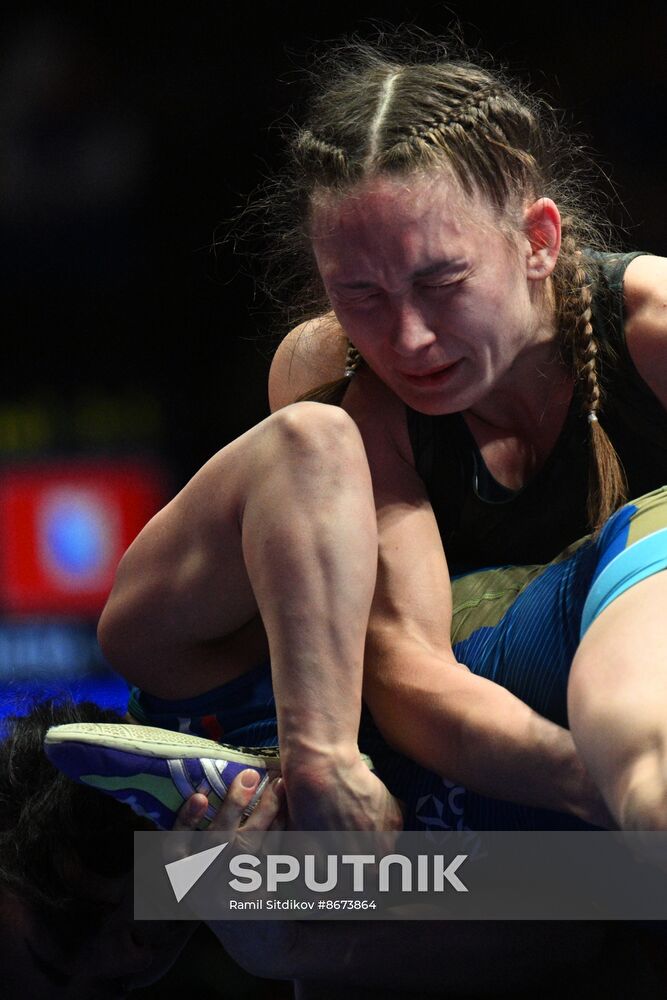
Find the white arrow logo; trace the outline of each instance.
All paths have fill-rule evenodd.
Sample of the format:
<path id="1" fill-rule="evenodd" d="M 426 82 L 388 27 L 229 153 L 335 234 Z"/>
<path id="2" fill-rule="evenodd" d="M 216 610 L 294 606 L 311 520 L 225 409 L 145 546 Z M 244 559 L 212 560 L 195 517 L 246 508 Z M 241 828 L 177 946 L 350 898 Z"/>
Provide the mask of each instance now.
<path id="1" fill-rule="evenodd" d="M 226 841 L 222 845 L 197 853 L 186 858 L 164 865 L 177 902 L 180 902 L 213 863 L 228 844 Z"/>

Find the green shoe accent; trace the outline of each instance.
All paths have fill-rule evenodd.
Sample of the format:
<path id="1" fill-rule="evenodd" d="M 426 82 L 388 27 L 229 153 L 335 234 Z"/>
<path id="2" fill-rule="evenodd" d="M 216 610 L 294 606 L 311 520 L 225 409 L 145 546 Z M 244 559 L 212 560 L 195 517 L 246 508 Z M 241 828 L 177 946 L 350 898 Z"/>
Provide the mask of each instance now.
<path id="1" fill-rule="evenodd" d="M 175 787 L 171 778 L 148 775 L 138 774 L 122 777 L 91 775 L 81 775 L 80 781 L 100 790 L 110 792 L 139 789 L 147 793 L 159 801 L 166 807 L 177 813 L 183 802 L 182 796 Z"/>

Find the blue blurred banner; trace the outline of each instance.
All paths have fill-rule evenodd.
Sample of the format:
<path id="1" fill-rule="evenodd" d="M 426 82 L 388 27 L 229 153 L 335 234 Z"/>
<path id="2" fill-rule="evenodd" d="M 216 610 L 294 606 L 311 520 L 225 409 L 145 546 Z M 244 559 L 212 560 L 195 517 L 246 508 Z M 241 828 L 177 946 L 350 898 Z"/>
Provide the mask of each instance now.
<path id="1" fill-rule="evenodd" d="M 0 718 L 13 713 L 22 714 L 34 699 L 57 697 L 65 694 L 77 701 L 90 700 L 101 706 L 124 711 L 127 703 L 127 683 L 108 667 L 97 644 L 95 623 L 61 620 L 28 619 L 21 621 L 0 621 Z"/>

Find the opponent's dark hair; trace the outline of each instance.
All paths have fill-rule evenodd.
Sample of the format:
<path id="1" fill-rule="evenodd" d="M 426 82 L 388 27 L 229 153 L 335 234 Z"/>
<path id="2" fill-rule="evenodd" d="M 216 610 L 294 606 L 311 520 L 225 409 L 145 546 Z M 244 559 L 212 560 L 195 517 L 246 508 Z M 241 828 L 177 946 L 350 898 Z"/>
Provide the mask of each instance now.
<path id="1" fill-rule="evenodd" d="M 451 44 L 405 29 L 396 36 L 373 45 L 355 39 L 329 49 L 314 65 L 315 92 L 302 127 L 294 127 L 289 135 L 290 163 L 270 186 L 264 204 L 270 207 L 277 240 L 269 264 L 269 281 L 273 280 L 272 294 L 290 298 L 300 311 L 289 316 L 290 324 L 324 314 L 330 308 L 314 263 L 309 238 L 309 218 L 315 199 L 323 195 L 340 194 L 372 175 L 404 175 L 445 169 L 467 195 L 481 194 L 496 210 L 503 231 L 520 231 L 523 205 L 542 196 L 553 198 L 560 208 L 563 223 L 562 246 L 553 275 L 555 310 L 563 356 L 578 378 L 583 410 L 589 417 L 591 451 L 588 508 L 591 527 L 598 528 L 625 499 L 625 482 L 619 459 L 601 423 L 602 400 L 596 335 L 590 318 L 595 266 L 585 257 L 584 248 L 607 249 L 609 230 L 586 178 L 591 167 L 581 146 L 569 138 L 558 115 L 545 100 L 528 92 L 497 69 L 480 64 L 486 60 L 455 43 L 463 57 L 453 58 Z M 341 402 L 350 378 L 342 378 L 307 395 L 328 402 Z M 363 359 L 348 353 L 347 372 Z"/>
<path id="2" fill-rule="evenodd" d="M 133 857 L 133 830 L 153 828 L 115 800 L 70 780 L 50 763 L 43 749 L 44 738 L 49 726 L 82 722 L 120 722 L 119 715 L 90 703 L 75 704 L 71 701 L 46 700 L 36 704 L 24 715 L 10 717 L 4 721 L 0 754 L 0 887 L 37 906 L 43 915 L 52 918 L 62 914 L 86 923 L 100 915 L 100 908 L 81 895 L 76 886 L 82 879 L 72 879 L 73 870 L 85 877 L 86 871 L 111 878 L 131 872 Z"/>

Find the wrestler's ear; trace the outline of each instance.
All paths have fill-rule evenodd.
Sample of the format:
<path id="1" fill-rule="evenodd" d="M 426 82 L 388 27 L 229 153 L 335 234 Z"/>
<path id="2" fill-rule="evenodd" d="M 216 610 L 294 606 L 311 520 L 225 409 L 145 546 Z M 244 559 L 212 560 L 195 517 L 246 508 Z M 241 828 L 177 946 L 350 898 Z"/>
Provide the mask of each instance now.
<path id="1" fill-rule="evenodd" d="M 543 280 L 553 272 L 560 251 L 561 239 L 561 220 L 559 211 L 555 203 L 550 198 L 540 198 L 527 206 L 524 212 L 524 224 L 523 229 L 526 242 L 526 269 L 527 277 L 532 280 Z"/>

